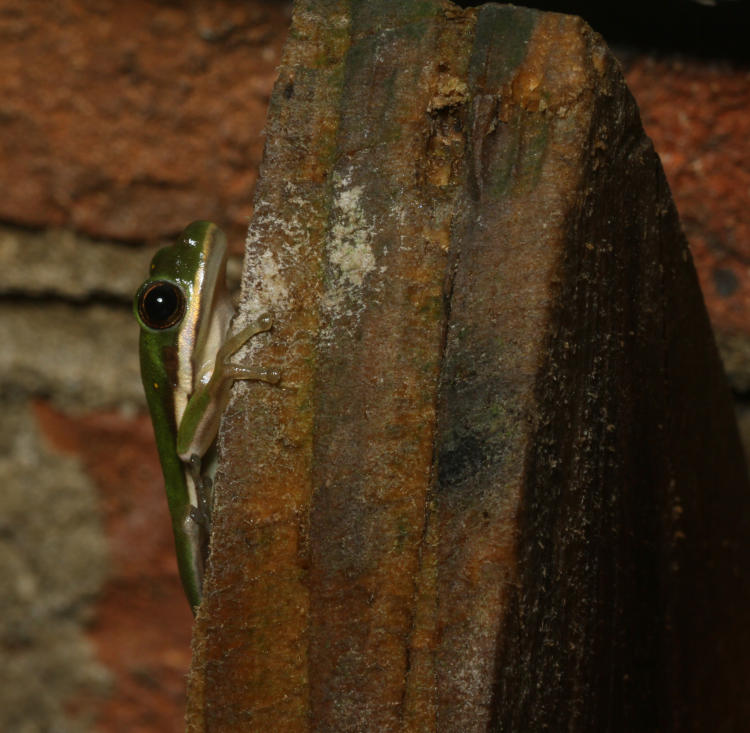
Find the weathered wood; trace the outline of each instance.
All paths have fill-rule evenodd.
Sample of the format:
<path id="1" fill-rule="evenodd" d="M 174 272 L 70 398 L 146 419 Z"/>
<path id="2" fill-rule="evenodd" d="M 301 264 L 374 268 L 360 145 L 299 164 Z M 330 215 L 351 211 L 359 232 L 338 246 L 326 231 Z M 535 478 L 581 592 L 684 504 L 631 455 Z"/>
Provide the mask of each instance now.
<path id="1" fill-rule="evenodd" d="M 242 316 L 273 309 L 275 330 L 242 358 L 282 368 L 282 386 L 239 385 L 226 418 L 206 595 L 196 624 L 189 730 L 325 731 L 735 731 L 750 726 L 750 696 L 744 695 L 750 663 L 748 564 L 749 489 L 723 376 L 693 269 L 664 178 L 617 66 L 600 39 L 580 19 L 494 4 L 468 11 L 434 0 L 415 2 L 299 0 L 271 106 L 265 159 L 248 244 Z"/>

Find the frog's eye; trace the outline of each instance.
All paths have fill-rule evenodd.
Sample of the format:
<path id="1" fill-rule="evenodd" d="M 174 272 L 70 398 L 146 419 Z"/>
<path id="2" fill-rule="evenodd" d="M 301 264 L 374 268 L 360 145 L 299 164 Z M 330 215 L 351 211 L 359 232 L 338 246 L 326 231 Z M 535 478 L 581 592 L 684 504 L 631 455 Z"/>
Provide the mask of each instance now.
<path id="1" fill-rule="evenodd" d="M 171 327 L 180 322 L 185 312 L 185 297 L 183 291 L 174 283 L 167 281 L 153 281 L 144 285 L 137 297 L 137 306 L 138 314 L 143 324 L 149 328 L 157 330 L 163 330 Z"/>

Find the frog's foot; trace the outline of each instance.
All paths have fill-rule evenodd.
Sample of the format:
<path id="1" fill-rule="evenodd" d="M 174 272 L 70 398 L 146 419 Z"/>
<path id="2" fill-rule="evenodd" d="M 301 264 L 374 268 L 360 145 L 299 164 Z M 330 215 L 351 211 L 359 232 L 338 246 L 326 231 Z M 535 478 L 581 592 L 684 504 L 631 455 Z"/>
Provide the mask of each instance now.
<path id="1" fill-rule="evenodd" d="M 191 551 L 190 565 L 199 600 L 202 591 L 203 578 L 208 558 L 210 537 L 212 500 L 213 496 L 212 483 L 208 477 L 201 475 L 201 458 L 194 453 L 187 464 L 189 474 L 195 488 L 197 506 L 190 506 L 182 527 L 189 540 Z"/>
<path id="2" fill-rule="evenodd" d="M 207 538 L 210 533 L 212 509 L 213 509 L 213 485 L 211 479 L 201 473 L 202 465 L 201 458 L 196 454 L 192 454 L 188 465 L 188 469 L 196 491 L 197 506 L 191 506 L 190 513 L 201 528 Z"/>
<path id="3" fill-rule="evenodd" d="M 180 564 L 187 562 L 187 569 L 180 570 L 187 595 L 194 612 L 203 591 L 203 578 L 208 558 L 208 534 L 204 526 L 205 517 L 200 516 L 196 508 L 191 506 L 182 524 L 182 530 L 187 538 L 188 554 L 187 560 L 183 559 Z M 188 580 L 184 580 L 187 576 Z"/>

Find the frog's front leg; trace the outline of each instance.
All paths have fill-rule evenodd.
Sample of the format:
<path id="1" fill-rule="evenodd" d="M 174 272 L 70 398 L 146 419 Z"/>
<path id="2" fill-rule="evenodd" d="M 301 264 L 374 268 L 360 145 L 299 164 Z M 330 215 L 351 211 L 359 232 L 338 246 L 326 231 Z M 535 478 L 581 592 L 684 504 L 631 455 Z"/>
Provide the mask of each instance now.
<path id="1" fill-rule="evenodd" d="M 243 366 L 226 360 L 252 337 L 269 330 L 272 326 L 273 320 L 271 314 L 265 314 L 233 336 L 227 339 L 217 352 L 214 369 L 209 380 L 198 385 L 187 403 L 178 431 L 176 447 L 178 455 L 183 462 L 190 463 L 195 455 L 200 458 L 206 453 L 216 437 L 221 415 L 229 397 L 229 390 L 233 382 L 238 379 L 276 383 L 280 380 L 279 370 Z"/>

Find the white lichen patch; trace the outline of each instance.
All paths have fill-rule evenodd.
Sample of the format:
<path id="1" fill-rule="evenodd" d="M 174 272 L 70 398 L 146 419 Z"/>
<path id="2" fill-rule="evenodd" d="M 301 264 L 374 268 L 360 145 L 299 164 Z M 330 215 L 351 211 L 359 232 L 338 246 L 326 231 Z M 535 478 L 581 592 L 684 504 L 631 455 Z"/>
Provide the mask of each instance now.
<path id="1" fill-rule="evenodd" d="M 362 185 L 337 190 L 333 210 L 333 223 L 329 235 L 327 250 L 329 262 L 337 267 L 340 273 L 339 279 L 344 287 L 361 287 L 366 276 L 375 269 L 375 258 L 371 247 L 372 231 L 366 220 L 360 204 L 363 191 Z M 346 179 L 343 184 L 348 184 Z"/>
<path id="2" fill-rule="evenodd" d="M 248 233 L 240 311 L 234 330 L 250 322 L 262 312 L 271 311 L 277 323 L 284 319 L 284 311 L 293 307 L 304 280 L 304 273 L 315 273 L 317 256 L 323 255 L 324 278 L 320 306 L 322 319 L 320 338 L 325 341 L 335 338 L 341 328 L 350 329 L 364 310 L 367 300 L 378 287 L 372 280 L 372 274 L 382 274 L 383 268 L 378 266 L 374 250 L 376 227 L 363 204 L 366 196 L 365 185 L 352 185 L 351 173 L 335 178 L 322 253 L 316 253 L 311 233 L 316 230 L 321 214 L 308 199 L 307 192 L 291 183 L 286 184 L 284 192 L 285 204 L 282 216 L 277 207 L 263 199 L 256 201 L 254 216 Z M 264 339 L 252 339 L 243 349 L 243 358 L 258 348 Z M 268 248 L 263 243 L 272 237 L 276 246 Z"/>
<path id="3" fill-rule="evenodd" d="M 234 333 L 253 322 L 261 313 L 270 313 L 276 326 L 287 319 L 286 312 L 294 307 L 295 292 L 299 285 L 294 278 L 310 266 L 305 260 L 309 257 L 310 239 L 311 205 L 302 192 L 293 183 L 286 183 L 283 194 L 286 203 L 292 203 L 281 211 L 277 205 L 261 198 L 256 201 L 254 215 L 248 232 L 238 316 L 232 327 Z M 271 338 L 267 336 L 261 336 L 249 340 L 234 357 L 234 361 L 251 363 Z M 273 239 L 273 246 L 268 246 Z"/>
<path id="4" fill-rule="evenodd" d="M 289 289 L 284 275 L 274 253 L 269 250 L 265 250 L 260 252 L 257 258 L 257 277 L 263 281 L 266 290 L 275 302 L 284 302 L 288 299 Z"/>
<path id="5" fill-rule="evenodd" d="M 376 229 L 368 219 L 362 205 L 363 187 L 351 184 L 351 176 L 347 175 L 340 178 L 335 184 L 329 231 L 326 243 L 326 257 L 330 269 L 323 303 L 330 319 L 346 316 L 358 315 L 364 309 L 363 287 L 368 276 L 378 269 L 372 245 Z"/>
<path id="6" fill-rule="evenodd" d="M 309 245 L 309 233 L 308 224 L 310 217 L 307 212 L 309 204 L 295 189 L 294 184 L 288 183 L 285 190 L 286 199 L 294 204 L 292 216 L 288 207 L 283 217 L 278 214 L 276 208 L 267 201 L 260 200 L 256 202 L 254 216 L 247 236 L 241 304 L 241 314 L 245 316 L 267 310 L 279 311 L 286 307 L 293 289 L 287 278 L 289 273 L 293 273 L 299 265 L 300 256 Z M 283 247 L 277 252 L 264 246 L 265 239 L 281 235 Z"/>

